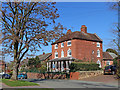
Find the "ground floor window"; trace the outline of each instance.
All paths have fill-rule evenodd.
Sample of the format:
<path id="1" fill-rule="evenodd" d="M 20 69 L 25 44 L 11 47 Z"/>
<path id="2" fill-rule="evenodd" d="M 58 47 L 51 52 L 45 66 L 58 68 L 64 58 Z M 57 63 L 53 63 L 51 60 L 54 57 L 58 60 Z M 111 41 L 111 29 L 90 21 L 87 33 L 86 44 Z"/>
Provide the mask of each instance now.
<path id="1" fill-rule="evenodd" d="M 99 64 L 100 69 L 101 67 L 101 63 L 99 59 L 97 62 L 97 64 Z"/>
<path id="2" fill-rule="evenodd" d="M 109 59 L 106 63 L 106 65 L 110 65 L 110 62 Z"/>

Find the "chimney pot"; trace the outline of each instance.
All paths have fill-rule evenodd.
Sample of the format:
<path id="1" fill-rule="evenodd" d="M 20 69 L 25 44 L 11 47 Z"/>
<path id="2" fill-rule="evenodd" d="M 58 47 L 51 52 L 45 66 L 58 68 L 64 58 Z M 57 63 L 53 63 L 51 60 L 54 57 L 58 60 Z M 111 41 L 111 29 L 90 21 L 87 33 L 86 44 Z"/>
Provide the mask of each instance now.
<path id="1" fill-rule="evenodd" d="M 67 29 L 67 34 L 70 34 L 72 32 L 70 28 L 68 31 Z"/>
<path id="2" fill-rule="evenodd" d="M 81 32 L 87 33 L 87 27 L 84 25 L 82 25 L 81 28 Z"/>
<path id="3" fill-rule="evenodd" d="M 43 55 L 45 55 L 45 52 L 43 52 Z"/>

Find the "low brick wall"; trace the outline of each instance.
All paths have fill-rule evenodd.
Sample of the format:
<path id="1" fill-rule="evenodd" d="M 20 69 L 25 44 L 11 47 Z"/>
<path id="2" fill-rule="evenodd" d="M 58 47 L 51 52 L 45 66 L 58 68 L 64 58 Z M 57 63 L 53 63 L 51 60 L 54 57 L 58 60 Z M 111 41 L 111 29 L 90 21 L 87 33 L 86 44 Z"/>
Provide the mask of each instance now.
<path id="1" fill-rule="evenodd" d="M 27 74 L 27 78 L 30 79 L 66 79 L 66 74 L 55 74 L 51 73 L 47 74 L 49 73 L 44 74 L 40 73 L 32 73 L 28 72 Z"/>
<path id="2" fill-rule="evenodd" d="M 78 80 L 90 77 L 99 76 L 97 75 L 102 75 L 103 73 L 103 71 L 99 71 L 101 70 L 97 71 L 85 71 L 71 72 L 70 75 L 70 79 L 73 80 Z"/>

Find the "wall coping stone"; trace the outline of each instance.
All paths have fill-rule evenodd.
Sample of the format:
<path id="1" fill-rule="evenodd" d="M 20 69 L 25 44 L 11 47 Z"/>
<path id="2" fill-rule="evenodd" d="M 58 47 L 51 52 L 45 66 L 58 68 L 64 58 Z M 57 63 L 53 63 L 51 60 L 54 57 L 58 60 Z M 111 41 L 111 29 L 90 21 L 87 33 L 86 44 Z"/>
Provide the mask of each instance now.
<path id="1" fill-rule="evenodd" d="M 78 72 L 103 72 L 103 70 L 98 70 L 96 71 L 75 71 Z"/>

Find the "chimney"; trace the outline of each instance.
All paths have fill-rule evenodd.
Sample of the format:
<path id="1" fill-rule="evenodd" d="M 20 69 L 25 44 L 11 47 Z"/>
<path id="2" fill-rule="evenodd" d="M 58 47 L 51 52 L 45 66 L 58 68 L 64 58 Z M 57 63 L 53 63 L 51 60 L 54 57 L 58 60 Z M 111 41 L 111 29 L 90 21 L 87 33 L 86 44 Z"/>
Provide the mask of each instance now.
<path id="1" fill-rule="evenodd" d="M 45 52 L 43 52 L 43 55 L 45 55 Z"/>
<path id="2" fill-rule="evenodd" d="M 82 25 L 81 28 L 81 32 L 87 33 L 87 27 L 84 25 Z"/>
<path id="3" fill-rule="evenodd" d="M 72 34 L 70 33 L 72 32 L 70 28 L 68 31 L 67 29 L 67 34 Z"/>

